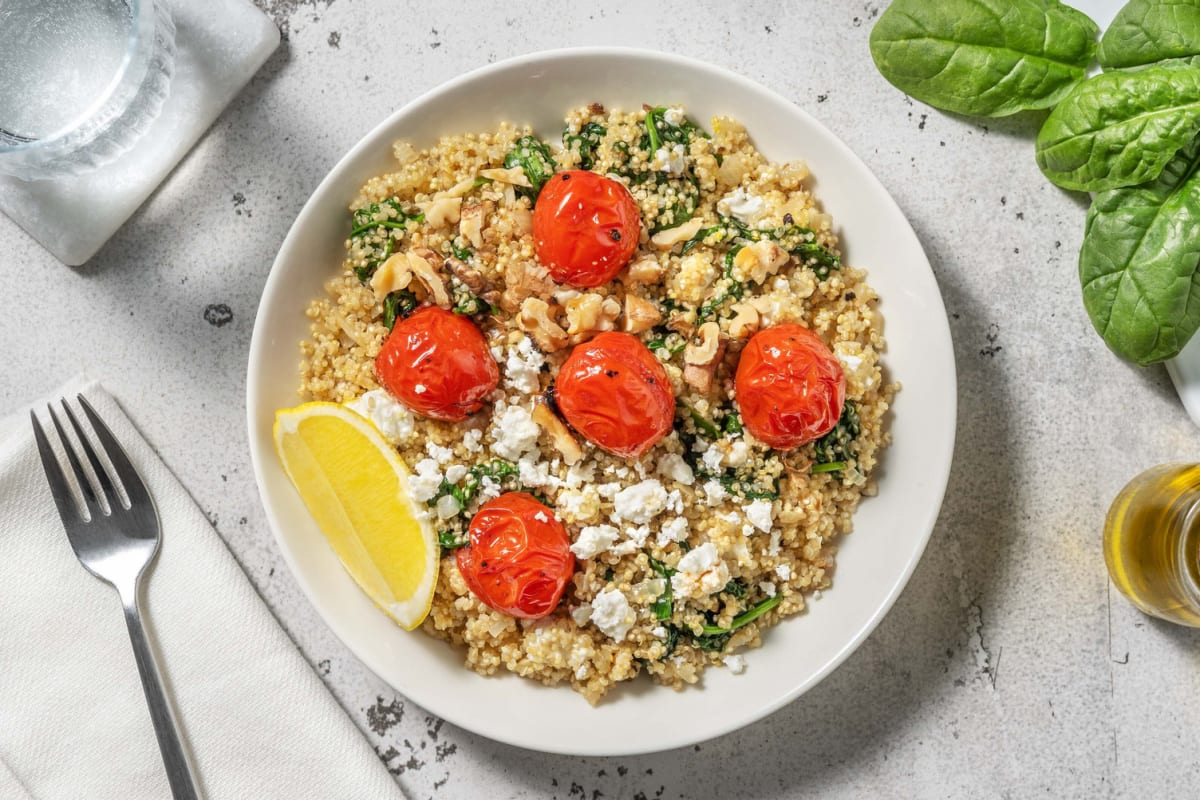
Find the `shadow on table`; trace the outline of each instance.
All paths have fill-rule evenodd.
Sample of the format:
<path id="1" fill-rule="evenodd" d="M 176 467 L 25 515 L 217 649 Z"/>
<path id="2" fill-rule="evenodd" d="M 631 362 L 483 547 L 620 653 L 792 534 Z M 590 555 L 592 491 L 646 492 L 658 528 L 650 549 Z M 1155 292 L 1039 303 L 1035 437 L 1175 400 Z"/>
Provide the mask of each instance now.
<path id="1" fill-rule="evenodd" d="M 819 796 L 828 788 L 848 785 L 847 776 L 878 771 L 895 742 L 909 736 L 919 709 L 940 703 L 949 693 L 995 685 L 1001 654 L 989 652 L 985 625 L 989 606 L 1004 583 L 1018 531 L 1022 486 L 1011 443 L 1017 406 L 998 360 L 988 355 L 989 342 L 979 332 L 988 330 L 989 312 L 982 300 L 967 293 L 952 270 L 932 251 L 928 252 L 940 282 L 955 339 L 959 408 L 954 464 L 941 514 L 924 558 L 893 609 L 863 646 L 829 677 L 797 701 L 749 728 L 695 746 L 641 757 L 584 759 L 538 754 L 494 744 L 463 731 L 459 741 L 482 758 L 497 757 L 512 765 L 510 776 L 557 774 L 557 786 L 530 786 L 531 796 L 549 792 L 572 797 L 577 784 L 588 798 L 595 789 L 605 797 L 774 797 L 793 796 L 802 785 L 805 795 Z M 669 724 L 669 720 L 646 720 L 646 725 Z M 753 658 L 746 679 L 753 680 Z"/>

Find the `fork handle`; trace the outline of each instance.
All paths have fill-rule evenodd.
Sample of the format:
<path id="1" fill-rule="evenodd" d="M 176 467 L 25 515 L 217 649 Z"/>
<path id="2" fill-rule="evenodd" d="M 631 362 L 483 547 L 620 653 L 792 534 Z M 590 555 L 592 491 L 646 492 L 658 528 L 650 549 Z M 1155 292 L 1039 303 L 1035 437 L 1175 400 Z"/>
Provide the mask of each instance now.
<path id="1" fill-rule="evenodd" d="M 189 761 L 183 747 L 178 727 L 162 685 L 158 669 L 142 622 L 137 600 L 137 589 L 120 591 L 126 621 L 143 688 L 174 800 L 199 800 L 199 794 Z"/>

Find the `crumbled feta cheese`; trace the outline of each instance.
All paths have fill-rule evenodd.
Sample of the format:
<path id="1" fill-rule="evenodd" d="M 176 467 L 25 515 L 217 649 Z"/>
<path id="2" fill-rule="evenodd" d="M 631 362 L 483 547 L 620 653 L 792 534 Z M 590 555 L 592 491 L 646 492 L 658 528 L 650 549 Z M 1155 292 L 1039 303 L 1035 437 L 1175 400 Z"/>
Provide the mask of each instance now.
<path id="1" fill-rule="evenodd" d="M 409 410 L 393 398 L 385 389 L 375 389 L 346 404 L 347 407 L 371 421 L 389 442 L 395 445 L 401 444 L 412 436 L 415 428 L 415 420 Z"/>
<path id="2" fill-rule="evenodd" d="M 593 486 L 586 486 L 581 490 L 567 489 L 559 492 L 555 500 L 556 509 L 562 518 L 568 522 L 574 522 L 586 520 L 594 516 L 600 508 L 599 496 Z"/>
<path id="3" fill-rule="evenodd" d="M 555 476 L 551 475 L 549 465 L 545 462 L 536 460 L 539 454 L 536 452 L 522 457 L 517 461 L 519 481 L 526 487 L 537 488 L 549 485 L 556 487 L 561 483 Z"/>
<path id="4" fill-rule="evenodd" d="M 778 555 L 780 551 L 781 541 L 781 532 L 778 528 L 771 531 L 769 544 L 766 550 L 766 554 L 772 556 Z"/>
<path id="5" fill-rule="evenodd" d="M 414 387 L 414 393 L 419 395 L 424 393 L 427 391 L 427 387 L 423 384 L 416 384 Z"/>
<path id="6" fill-rule="evenodd" d="M 728 466 L 735 467 L 739 467 L 746 464 L 749 456 L 749 447 L 746 441 L 739 439 L 732 443 L 728 452 L 725 457 L 725 462 Z"/>
<path id="7" fill-rule="evenodd" d="M 462 437 L 462 441 L 468 452 L 476 453 L 482 451 L 482 446 L 481 442 L 483 435 L 483 431 L 479 429 L 470 429 L 465 432 Z"/>
<path id="8" fill-rule="evenodd" d="M 592 482 L 595 476 L 595 463 L 590 460 L 586 461 L 581 461 L 568 467 L 565 481 L 565 485 L 570 488 L 577 488 L 582 485 Z"/>
<path id="9" fill-rule="evenodd" d="M 671 579 L 674 594 L 681 598 L 693 598 L 707 596 L 722 589 L 729 582 L 730 576 L 728 568 L 718 555 L 715 545 L 709 541 L 691 550 L 681 558 Z"/>
<path id="10" fill-rule="evenodd" d="M 660 625 L 655 627 L 656 628 L 651 629 L 651 634 L 657 638 L 661 639 L 665 639 L 667 636 L 667 631 L 665 627 Z"/>
<path id="11" fill-rule="evenodd" d="M 436 507 L 436 511 L 439 519 L 444 520 L 448 519 L 458 514 L 461 510 L 461 506 L 456 498 L 451 495 L 445 495 L 438 500 Z"/>
<path id="12" fill-rule="evenodd" d="M 620 531 L 613 525 L 600 525 L 584 527 L 580 532 L 575 542 L 569 547 L 575 556 L 581 559 L 592 558 L 600 553 L 605 552 L 616 542 Z"/>
<path id="13" fill-rule="evenodd" d="M 449 482 L 455 484 L 465 478 L 469 471 L 466 466 L 459 464 L 448 466 L 445 472 L 445 479 Z"/>
<path id="14" fill-rule="evenodd" d="M 746 670 L 746 664 L 744 656 L 737 654 L 724 656 L 723 662 L 734 675 L 742 675 Z"/>
<path id="15" fill-rule="evenodd" d="M 518 461 L 523 454 L 535 448 L 540 431 L 539 427 L 532 419 L 528 410 L 519 405 L 504 406 L 502 413 L 498 408 L 493 420 L 492 436 L 494 441 L 492 449 L 498 455 L 511 461 Z"/>
<path id="16" fill-rule="evenodd" d="M 650 478 L 621 490 L 614 496 L 614 517 L 638 524 L 645 524 L 666 509 L 668 494 L 658 479 Z"/>
<path id="17" fill-rule="evenodd" d="M 792 576 L 792 572 L 790 566 L 786 564 L 776 565 L 775 572 L 781 580 L 786 581 L 790 580 Z"/>
<path id="18" fill-rule="evenodd" d="M 660 547 L 664 547 L 671 542 L 683 541 L 687 537 L 689 528 L 688 521 L 683 517 L 675 517 L 662 524 L 658 532 L 656 541 Z"/>
<path id="19" fill-rule="evenodd" d="M 540 390 L 540 371 L 545 362 L 545 357 L 534 345 L 527 335 L 514 347 L 509 350 L 505 365 L 505 382 L 508 387 L 525 394 L 534 394 Z"/>
<path id="20" fill-rule="evenodd" d="M 418 502 L 423 503 L 435 496 L 443 480 L 443 476 L 436 461 L 427 457 L 416 464 L 416 473 L 410 476 L 408 482 L 412 498 Z"/>
<path id="21" fill-rule="evenodd" d="M 503 347 L 499 345 L 490 347 L 490 352 L 494 360 L 501 363 L 504 360 L 505 352 Z"/>
<path id="22" fill-rule="evenodd" d="M 502 495 L 502 488 L 501 484 L 489 476 L 484 476 L 481 481 L 480 488 L 477 498 L 477 502 L 481 504 Z"/>
<path id="23" fill-rule="evenodd" d="M 711 472 L 719 472 L 721 471 L 724 458 L 724 454 L 719 447 L 712 445 L 702 454 L 702 461 L 707 469 Z"/>
<path id="24" fill-rule="evenodd" d="M 683 107 L 673 106 L 667 108 L 663 113 L 663 120 L 676 127 L 683 125 L 685 115 Z"/>
<path id="25" fill-rule="evenodd" d="M 583 604 L 572 609 L 570 613 L 572 618 L 576 624 L 582 627 L 590 621 L 592 613 L 592 608 L 590 604 Z"/>
<path id="26" fill-rule="evenodd" d="M 681 492 L 678 490 L 673 490 L 668 493 L 666 505 L 667 509 L 675 513 L 680 514 L 684 513 L 684 506 Z"/>
<path id="27" fill-rule="evenodd" d="M 453 456 L 453 451 L 451 448 L 440 446 L 432 441 L 427 441 L 426 446 L 426 451 L 430 457 L 434 459 L 440 464 L 444 464 L 450 460 Z"/>
<path id="28" fill-rule="evenodd" d="M 708 505 L 712 507 L 719 506 L 729 495 L 727 491 L 721 483 L 715 479 L 711 479 L 703 484 L 703 489 L 706 495 Z"/>
<path id="29" fill-rule="evenodd" d="M 775 597 L 777 593 L 777 589 L 774 583 L 767 581 L 758 583 L 759 590 L 769 598 Z"/>
<path id="30" fill-rule="evenodd" d="M 655 153 L 650 165 L 651 170 L 661 171 L 676 176 L 683 175 L 686 169 L 686 150 L 683 144 L 676 144 L 672 146 L 659 148 Z"/>
<path id="31" fill-rule="evenodd" d="M 717 212 L 726 216 L 732 216 L 746 224 L 750 224 L 765 210 L 766 204 L 763 198 L 746 192 L 744 188 L 739 186 L 717 202 Z"/>
<path id="32" fill-rule="evenodd" d="M 593 601 L 592 606 L 591 622 L 604 633 L 618 643 L 623 640 L 636 621 L 636 614 L 625 596 L 619 589 L 614 588 L 600 592 Z"/>
<path id="33" fill-rule="evenodd" d="M 611 500 L 621 491 L 621 484 L 618 482 L 608 482 L 606 483 L 596 484 L 595 488 L 600 497 Z"/>
<path id="34" fill-rule="evenodd" d="M 665 477 L 685 485 L 692 485 L 694 481 L 694 474 L 692 469 L 681 455 L 670 452 L 661 458 L 657 467 L 658 472 Z"/>
<path id="35" fill-rule="evenodd" d="M 765 532 L 770 532 L 773 526 L 774 510 L 773 503 L 765 499 L 757 499 L 745 506 L 744 510 L 747 520 L 759 530 Z"/>

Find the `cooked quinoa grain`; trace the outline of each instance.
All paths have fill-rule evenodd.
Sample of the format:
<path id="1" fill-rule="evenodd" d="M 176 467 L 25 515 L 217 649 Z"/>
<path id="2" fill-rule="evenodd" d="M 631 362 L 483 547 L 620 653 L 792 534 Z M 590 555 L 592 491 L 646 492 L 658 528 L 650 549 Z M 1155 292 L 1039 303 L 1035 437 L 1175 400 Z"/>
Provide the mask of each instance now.
<path id="1" fill-rule="evenodd" d="M 705 666 L 726 664 L 753 671 L 754 660 L 735 655 L 760 644 L 767 628 L 806 609 L 805 596 L 829 587 L 837 538 L 848 532 L 859 499 L 876 491 L 870 475 L 887 436 L 882 423 L 895 387 L 883 384 L 878 355 L 884 348 L 876 296 L 861 270 L 841 261 L 832 223 L 805 186 L 810 171 L 803 162 L 771 163 L 755 149 L 743 125 L 719 116 L 705 132 L 676 107 L 609 112 L 595 104 L 568 113 L 561 148 L 539 143 L 530 129 L 503 124 L 491 132 L 447 137 L 426 151 L 398 141 L 395 171 L 369 179 L 351 205 L 352 226 L 342 267 L 307 310 L 312 336 L 302 343 L 300 394 L 306 399 L 347 403 L 376 422 L 410 467 L 413 498 L 426 505 L 444 548 L 439 583 L 424 631 L 464 649 L 466 666 L 485 675 L 505 669 L 548 684 L 568 683 L 595 704 L 616 684 L 644 673 L 674 689 L 697 682 Z M 675 428 L 644 457 L 628 461 L 599 450 L 556 417 L 547 391 L 571 347 L 609 329 L 635 333 L 664 365 L 678 404 Z M 559 607 L 544 620 L 518 620 L 491 609 L 470 593 L 453 557 L 479 504 L 515 488 L 543 498 L 568 529 L 577 568 Z M 844 367 L 847 403 L 838 427 L 818 442 L 780 453 L 755 440 L 740 423 L 733 383 L 739 353 L 753 332 L 779 323 L 798 323 L 817 333 Z M 471 316 L 482 330 L 503 377 L 484 409 L 460 424 L 415 416 L 378 388 L 373 362 L 395 319 L 430 301 Z M 550 172 L 587 168 L 623 182 L 641 210 L 639 250 L 615 281 L 587 291 L 556 284 L 536 259 L 531 205 Z"/>

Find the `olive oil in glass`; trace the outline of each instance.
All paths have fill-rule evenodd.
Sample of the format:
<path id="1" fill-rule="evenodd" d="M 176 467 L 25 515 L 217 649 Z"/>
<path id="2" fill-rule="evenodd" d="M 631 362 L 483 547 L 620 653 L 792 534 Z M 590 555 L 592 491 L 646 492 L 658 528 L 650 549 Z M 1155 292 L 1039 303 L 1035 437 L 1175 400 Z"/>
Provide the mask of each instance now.
<path id="1" fill-rule="evenodd" d="M 1200 464 L 1169 464 L 1152 468 L 1134 478 L 1117 496 L 1107 515 L 1104 539 L 1105 556 L 1110 576 L 1117 587 L 1140 611 L 1169 621 L 1200 628 Z"/>

